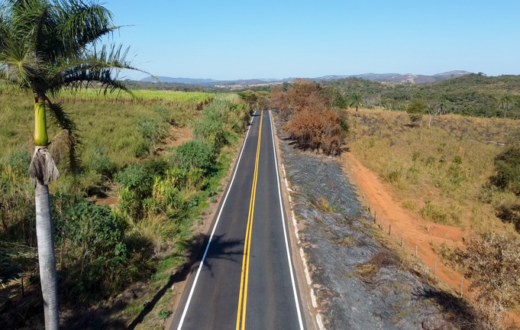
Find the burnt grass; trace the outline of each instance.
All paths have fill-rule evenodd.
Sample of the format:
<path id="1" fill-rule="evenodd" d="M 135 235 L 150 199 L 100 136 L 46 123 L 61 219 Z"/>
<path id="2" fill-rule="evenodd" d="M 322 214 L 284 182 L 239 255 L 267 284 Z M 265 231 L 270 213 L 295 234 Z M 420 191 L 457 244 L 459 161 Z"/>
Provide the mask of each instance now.
<path id="1" fill-rule="evenodd" d="M 280 142 L 281 156 L 292 193 L 293 208 L 300 230 L 301 245 L 305 252 L 320 311 L 327 329 L 386 329 L 476 329 L 473 312 L 462 299 L 438 291 L 419 276 L 402 265 L 397 255 L 379 242 L 377 236 L 383 233 L 373 226 L 371 216 L 360 203 L 354 188 L 334 158 L 301 151 L 294 142 L 286 138 L 277 119 L 277 130 Z"/>

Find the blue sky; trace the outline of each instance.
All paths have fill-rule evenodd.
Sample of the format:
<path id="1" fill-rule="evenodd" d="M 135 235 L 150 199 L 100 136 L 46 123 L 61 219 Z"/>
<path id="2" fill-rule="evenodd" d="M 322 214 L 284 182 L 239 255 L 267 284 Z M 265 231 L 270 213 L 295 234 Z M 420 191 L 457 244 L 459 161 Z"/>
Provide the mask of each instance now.
<path id="1" fill-rule="evenodd" d="M 138 67 L 157 75 L 175 77 L 222 79 L 308 77 L 368 73 L 403 73 L 432 74 L 454 70 L 465 70 L 473 72 L 483 72 L 489 75 L 520 74 L 520 0 L 486 0 L 423 0 L 291 1 L 254 1 L 150 0 L 146 1 L 124 0 L 106 0 L 102 2 L 112 12 L 117 25 L 134 25 L 122 29 L 114 35 L 113 41 L 131 46 L 132 61 Z M 141 78 L 141 74 L 125 74 L 129 78 Z"/>

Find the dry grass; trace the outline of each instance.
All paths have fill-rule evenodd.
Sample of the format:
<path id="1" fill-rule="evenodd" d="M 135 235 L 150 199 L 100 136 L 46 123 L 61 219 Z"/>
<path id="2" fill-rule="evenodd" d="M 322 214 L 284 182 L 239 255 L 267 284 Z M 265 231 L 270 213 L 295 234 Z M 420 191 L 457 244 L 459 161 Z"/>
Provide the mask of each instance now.
<path id="1" fill-rule="evenodd" d="M 494 173 L 494 157 L 503 150 L 503 146 L 488 142 L 505 142 L 507 134 L 520 126 L 520 122 L 509 119 L 464 117 L 457 115 L 445 115 L 432 118 L 431 128 L 428 128 L 428 116 L 424 116 L 422 124 L 417 127 L 411 127 L 409 116 L 404 112 L 394 112 L 375 110 L 360 110 L 360 117 L 350 116 L 350 148 L 364 166 L 377 173 L 385 181 L 389 183 L 398 199 L 402 201 L 404 207 L 417 215 L 434 222 L 485 232 L 500 228 L 508 230 L 496 216 L 496 208 L 505 203 L 514 203 L 517 197 L 510 193 L 504 193 L 492 188 L 488 185 L 489 179 Z"/>

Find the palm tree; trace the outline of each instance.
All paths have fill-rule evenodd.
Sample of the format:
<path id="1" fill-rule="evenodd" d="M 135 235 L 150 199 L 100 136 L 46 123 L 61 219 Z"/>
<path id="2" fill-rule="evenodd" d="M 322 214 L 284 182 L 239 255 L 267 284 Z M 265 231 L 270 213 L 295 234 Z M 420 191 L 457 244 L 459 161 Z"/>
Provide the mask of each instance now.
<path id="1" fill-rule="evenodd" d="M 352 106 L 356 108 L 356 116 L 358 116 L 358 109 L 361 105 L 362 107 L 362 95 L 359 93 L 353 93 L 351 96 L 351 101 L 350 106 Z"/>
<path id="2" fill-rule="evenodd" d="M 500 100 L 500 107 L 504 112 L 503 117 L 506 118 L 507 112 L 510 108 L 511 109 L 513 102 L 513 100 L 511 96 L 506 94 Z"/>
<path id="3" fill-rule="evenodd" d="M 58 310 L 57 281 L 53 231 L 48 184 L 57 179 L 59 173 L 48 150 L 49 141 L 47 133 L 46 114 L 47 110 L 56 123 L 68 136 L 71 164 L 74 165 L 76 144 L 75 126 L 61 105 L 50 101 L 49 96 L 54 96 L 65 88 L 79 89 L 88 87 L 95 83 L 106 91 L 127 90 L 117 79 L 116 73 L 121 69 L 135 69 L 125 60 L 128 50 L 122 51 L 122 46 L 94 47 L 100 38 L 120 28 L 112 25 L 112 14 L 105 8 L 97 4 L 80 0 L 6 0 L 0 8 L 0 79 L 16 85 L 33 93 L 34 97 L 35 124 L 34 139 L 35 149 L 29 172 L 35 190 L 36 224 L 40 277 L 44 303 L 45 326 L 47 330 L 57 330 L 59 325 Z"/>

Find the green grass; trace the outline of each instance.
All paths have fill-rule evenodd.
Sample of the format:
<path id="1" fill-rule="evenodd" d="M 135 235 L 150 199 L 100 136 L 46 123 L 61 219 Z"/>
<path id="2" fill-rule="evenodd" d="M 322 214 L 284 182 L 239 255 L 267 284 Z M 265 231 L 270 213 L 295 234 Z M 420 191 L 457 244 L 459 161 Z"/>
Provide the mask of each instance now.
<path id="1" fill-rule="evenodd" d="M 101 100 L 104 101 L 127 101 L 134 100 L 135 102 L 152 100 L 164 102 L 163 101 L 193 103 L 199 103 L 211 100 L 216 96 L 212 93 L 197 92 L 162 91 L 150 90 L 131 90 L 132 95 L 123 91 L 110 92 L 109 90 L 106 94 L 104 89 L 89 88 L 76 91 L 70 90 L 65 90 L 50 99 L 68 100 L 73 102 Z M 0 95 L 22 96 L 26 96 L 32 99 L 31 94 L 13 87 L 0 84 Z M 237 94 L 218 94 L 226 98 Z"/>
<path id="2" fill-rule="evenodd" d="M 206 101 L 214 97 L 214 94 L 210 93 L 196 92 L 178 92 L 146 90 L 132 90 L 133 95 L 138 100 L 155 100 L 194 103 L 198 103 Z M 64 100 L 69 99 L 92 99 L 101 100 L 105 99 L 112 100 L 131 100 L 133 96 L 128 93 L 124 92 L 120 92 L 108 93 L 105 95 L 103 90 L 88 89 L 86 90 L 81 90 L 76 92 L 72 91 L 65 91 L 59 94 L 59 98 Z"/>

